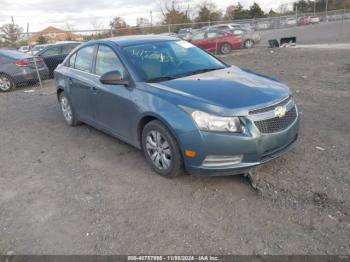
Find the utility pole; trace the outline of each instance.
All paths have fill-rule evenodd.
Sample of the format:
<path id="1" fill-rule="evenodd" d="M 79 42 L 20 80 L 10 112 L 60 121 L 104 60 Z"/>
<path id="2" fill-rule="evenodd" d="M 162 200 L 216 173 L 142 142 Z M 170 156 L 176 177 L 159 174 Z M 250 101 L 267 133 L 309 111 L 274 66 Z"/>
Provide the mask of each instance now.
<path id="1" fill-rule="evenodd" d="M 27 33 L 26 36 L 28 42 L 29 39 L 29 22 L 27 22 Z"/>
<path id="2" fill-rule="evenodd" d="M 11 16 L 11 19 L 13 27 L 13 31 L 15 31 L 15 26 L 16 28 L 15 23 L 14 18 L 15 17 Z M 18 41 L 19 37 L 18 31 L 16 29 L 16 33 L 12 34 L 16 36 L 16 41 Z"/>
<path id="3" fill-rule="evenodd" d="M 314 0 L 314 16 L 316 16 L 316 0 Z"/>
<path id="4" fill-rule="evenodd" d="M 150 19 L 151 33 L 153 33 L 153 17 L 152 10 L 150 10 Z"/>
<path id="5" fill-rule="evenodd" d="M 328 23 L 328 0 L 326 0 L 326 12 L 325 10 L 326 14 L 326 20 Z"/>

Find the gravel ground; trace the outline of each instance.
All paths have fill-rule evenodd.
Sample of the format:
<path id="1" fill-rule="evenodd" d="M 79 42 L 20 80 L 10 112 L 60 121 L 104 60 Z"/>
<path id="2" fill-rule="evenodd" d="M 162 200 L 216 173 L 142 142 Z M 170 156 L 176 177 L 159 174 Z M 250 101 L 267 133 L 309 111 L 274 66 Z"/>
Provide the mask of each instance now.
<path id="1" fill-rule="evenodd" d="M 350 136 L 350 68 L 349 51 L 286 49 L 254 49 L 236 52 L 224 58 L 228 62 L 273 76 L 287 83 L 294 92 L 302 117 L 300 139 L 295 149 L 286 155 L 259 168 L 256 181 L 259 190 L 254 190 L 246 179 L 240 176 L 203 178 L 184 175 L 172 180 L 160 177 L 151 171 L 144 159 L 142 153 L 126 144 L 85 125 L 74 128 L 66 126 L 59 110 L 54 89 L 49 87 L 28 94 L 20 90 L 0 95 L 0 161 L 0 254 L 118 254 L 142 253 L 147 254 L 176 254 L 180 253 L 201 254 L 350 254 L 349 182 Z"/>

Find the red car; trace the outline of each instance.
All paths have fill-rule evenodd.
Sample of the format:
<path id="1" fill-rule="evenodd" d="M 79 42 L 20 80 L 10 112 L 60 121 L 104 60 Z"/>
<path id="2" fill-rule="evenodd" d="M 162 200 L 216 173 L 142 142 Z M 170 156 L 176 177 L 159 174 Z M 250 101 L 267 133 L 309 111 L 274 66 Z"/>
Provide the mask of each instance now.
<path id="1" fill-rule="evenodd" d="M 229 32 L 213 31 L 209 31 L 207 32 L 200 32 L 193 35 L 190 42 L 199 47 L 207 51 L 216 53 L 218 51 L 223 54 L 227 54 L 233 49 L 238 49 L 242 48 L 243 44 L 243 40 L 241 35 L 234 35 Z"/>
<path id="2" fill-rule="evenodd" d="M 307 25 L 311 24 L 311 20 L 308 18 L 304 17 L 300 17 L 297 21 L 297 24 L 300 25 Z"/>

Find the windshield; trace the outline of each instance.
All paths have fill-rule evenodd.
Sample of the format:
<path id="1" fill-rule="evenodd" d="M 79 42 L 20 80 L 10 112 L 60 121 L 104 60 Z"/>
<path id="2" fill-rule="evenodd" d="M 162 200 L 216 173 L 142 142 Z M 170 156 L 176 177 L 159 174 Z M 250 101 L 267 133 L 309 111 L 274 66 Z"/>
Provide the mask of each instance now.
<path id="1" fill-rule="evenodd" d="M 162 81 L 204 72 L 214 70 L 225 68 L 227 66 L 204 51 L 188 42 L 180 40 L 181 41 L 166 41 L 129 46 L 124 48 L 125 51 L 129 59 L 144 81 L 155 82 Z"/>

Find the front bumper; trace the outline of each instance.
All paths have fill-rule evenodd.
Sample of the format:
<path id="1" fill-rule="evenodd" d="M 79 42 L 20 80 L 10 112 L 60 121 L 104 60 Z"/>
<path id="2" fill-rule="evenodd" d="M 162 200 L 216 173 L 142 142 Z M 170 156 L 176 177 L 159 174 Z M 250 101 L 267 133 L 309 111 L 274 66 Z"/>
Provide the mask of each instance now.
<path id="1" fill-rule="evenodd" d="M 297 115 L 296 120 L 287 128 L 280 132 L 265 134 L 261 133 L 255 125 L 253 121 L 247 121 L 246 126 L 247 132 L 242 134 L 211 132 L 200 132 L 201 140 L 202 141 L 201 152 L 197 159 L 185 159 L 186 170 L 191 174 L 196 175 L 207 175 L 211 176 L 228 175 L 234 175 L 246 173 L 248 171 L 252 168 L 276 158 L 284 154 L 290 150 L 296 142 L 298 137 L 299 123 L 299 115 Z M 213 167 L 204 166 L 203 164 L 204 158 L 209 155 L 242 155 L 242 159 L 240 163 Z"/>

